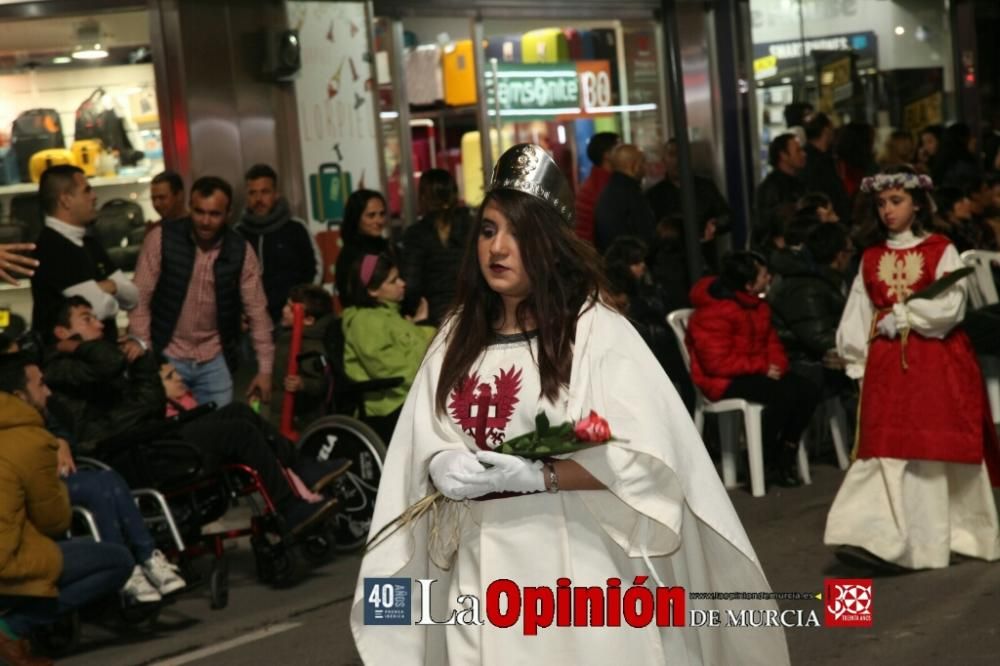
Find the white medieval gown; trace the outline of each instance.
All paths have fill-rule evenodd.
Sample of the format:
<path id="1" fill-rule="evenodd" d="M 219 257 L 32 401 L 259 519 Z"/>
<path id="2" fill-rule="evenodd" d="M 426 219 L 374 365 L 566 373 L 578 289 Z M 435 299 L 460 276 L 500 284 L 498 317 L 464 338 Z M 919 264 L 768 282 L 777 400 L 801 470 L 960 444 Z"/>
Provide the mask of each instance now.
<path id="1" fill-rule="evenodd" d="M 859 546 L 885 560 L 911 569 L 948 567 L 951 552 L 987 560 L 1000 559 L 1000 525 L 986 464 L 971 465 L 945 461 L 896 457 L 870 457 L 853 461 L 829 511 L 824 537 L 825 544 Z M 837 333 L 838 353 L 848 362 L 847 375 L 860 380 L 865 374 L 872 320 L 877 315 L 863 281 L 864 265 L 852 287 Z M 964 317 L 966 296 L 964 279 L 934 299 L 913 300 L 907 305 L 910 328 L 926 338 L 944 339 Z M 948 246 L 934 270 L 934 280 L 964 266 L 954 246 Z M 916 248 L 925 240 L 908 231 L 888 238 L 887 247 L 900 252 Z M 881 409 L 892 409 L 891 395 L 879 398 Z M 963 388 L 970 395 L 983 389 L 971 383 Z M 933 386 L 917 400 L 933 400 Z M 915 429 L 928 426 L 916 420 L 907 426 Z"/>
<path id="2" fill-rule="evenodd" d="M 622 440 L 572 454 L 572 458 L 607 486 L 607 490 L 540 493 L 482 501 L 448 502 L 451 509 L 433 520 L 427 516 L 399 531 L 364 556 L 350 620 L 363 663 L 374 665 L 565 666 L 635 664 L 776 666 L 789 663 L 783 629 L 633 627 L 541 627 L 535 636 L 523 636 L 521 622 L 509 628 L 482 626 L 365 626 L 363 619 L 363 578 L 391 576 L 438 579 L 432 593 L 436 619 L 447 618 L 461 593 L 484 598 L 488 584 L 505 577 L 522 586 L 555 586 L 557 578 L 569 577 L 573 585 L 604 586 L 609 577 L 621 578 L 623 594 L 637 576 L 649 576 L 648 560 L 665 586 L 684 586 L 688 592 L 766 592 L 770 590 L 758 560 L 687 411 L 651 352 L 625 318 L 601 305 L 583 310 L 578 322 L 571 383 L 555 405 L 540 397 L 539 375 L 530 350 L 538 340 L 508 339 L 488 347 L 474 368 L 478 390 L 516 400 L 508 422 L 494 421 L 490 445 L 534 429 L 536 412 L 544 410 L 553 424 L 580 418 L 593 409 L 608 420 L 614 437 Z M 431 345 L 404 407 L 387 456 L 370 534 L 374 534 L 410 505 L 435 491 L 427 473 L 430 459 L 441 450 L 477 447 L 455 420 L 450 397 L 448 415 L 435 414 L 434 396 L 444 354 L 444 331 Z M 776 610 L 774 601 L 689 601 L 686 608 L 720 609 L 724 624 L 727 609 Z M 434 545 L 436 558 L 427 555 L 431 530 L 442 538 L 457 535 L 457 552 Z M 414 583 L 413 620 L 419 618 L 419 591 Z M 453 557 L 447 572 L 434 564 Z"/>

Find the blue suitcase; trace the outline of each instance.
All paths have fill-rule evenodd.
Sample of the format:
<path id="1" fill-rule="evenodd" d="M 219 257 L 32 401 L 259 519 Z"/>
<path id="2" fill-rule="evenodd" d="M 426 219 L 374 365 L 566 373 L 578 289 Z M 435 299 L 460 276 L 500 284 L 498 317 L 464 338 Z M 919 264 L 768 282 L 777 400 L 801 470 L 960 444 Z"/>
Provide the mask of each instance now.
<path id="1" fill-rule="evenodd" d="M 521 35 L 503 35 L 489 38 L 487 42 L 486 53 L 486 59 L 496 58 L 498 62 L 509 63 L 522 63 Z"/>
<path id="2" fill-rule="evenodd" d="M 8 185 L 20 183 L 20 176 L 17 162 L 17 158 L 11 147 L 0 148 L 0 185 Z"/>

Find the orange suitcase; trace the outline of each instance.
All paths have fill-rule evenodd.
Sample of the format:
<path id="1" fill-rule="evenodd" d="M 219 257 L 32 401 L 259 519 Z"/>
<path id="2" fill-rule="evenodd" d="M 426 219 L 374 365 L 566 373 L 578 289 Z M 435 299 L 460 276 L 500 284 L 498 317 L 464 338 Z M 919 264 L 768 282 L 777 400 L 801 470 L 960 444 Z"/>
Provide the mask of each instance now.
<path id="1" fill-rule="evenodd" d="M 444 93 L 445 103 L 452 106 L 463 106 L 476 104 L 476 82 L 472 40 L 463 40 L 446 46 L 442 56 L 442 64 L 444 75 Z"/>

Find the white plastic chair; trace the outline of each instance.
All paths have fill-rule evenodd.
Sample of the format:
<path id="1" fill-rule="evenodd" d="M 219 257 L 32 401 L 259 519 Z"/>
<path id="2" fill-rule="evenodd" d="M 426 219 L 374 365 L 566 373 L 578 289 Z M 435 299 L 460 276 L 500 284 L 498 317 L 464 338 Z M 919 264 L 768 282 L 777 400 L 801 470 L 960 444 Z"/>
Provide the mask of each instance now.
<path id="1" fill-rule="evenodd" d="M 739 437 L 738 424 L 741 416 L 746 437 L 752 496 L 757 497 L 765 496 L 763 453 L 762 424 L 763 405 L 738 398 L 725 399 L 713 402 L 706 399 L 696 385 L 694 420 L 699 433 L 703 432 L 704 414 L 716 414 L 719 425 L 723 484 L 728 488 L 736 487 L 736 460 Z M 667 322 L 676 337 L 685 366 L 690 374 L 690 357 L 686 344 L 687 328 L 693 309 L 679 309 L 667 315 Z M 799 475 L 804 484 L 811 484 L 807 450 L 800 441 L 797 458 Z"/>
<path id="2" fill-rule="evenodd" d="M 960 254 L 964 264 L 973 268 L 975 272 L 969 278 L 969 299 L 973 308 L 977 309 L 1000 302 L 991 269 L 993 263 L 1000 265 L 1000 252 L 992 252 L 977 250 L 969 250 Z M 995 424 L 1000 424 L 1000 358 L 993 356 L 980 356 L 979 360 L 986 384 L 992 419 Z"/>

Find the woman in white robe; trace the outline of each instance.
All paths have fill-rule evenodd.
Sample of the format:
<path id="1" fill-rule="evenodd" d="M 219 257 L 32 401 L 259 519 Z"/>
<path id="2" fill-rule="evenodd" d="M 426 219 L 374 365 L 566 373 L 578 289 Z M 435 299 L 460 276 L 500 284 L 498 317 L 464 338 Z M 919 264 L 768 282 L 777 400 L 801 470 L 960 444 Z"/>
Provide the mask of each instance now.
<path id="1" fill-rule="evenodd" d="M 620 663 L 690 665 L 789 663 L 783 629 L 665 626 L 539 627 L 536 635 L 526 635 L 523 612 L 514 626 L 364 625 L 365 577 L 437 579 L 431 595 L 436 619 L 446 619 L 463 593 L 484 601 L 489 584 L 506 578 L 521 586 L 556 587 L 558 578 L 569 578 L 573 586 L 607 587 L 608 578 L 620 578 L 623 595 L 631 585 L 684 587 L 687 592 L 765 592 L 770 590 L 753 550 L 686 410 L 658 363 L 627 320 L 598 301 L 602 281 L 594 251 L 577 240 L 562 213 L 573 209 L 568 188 L 551 159 L 537 146 L 520 145 L 502 156 L 472 236 L 459 288 L 459 307 L 432 344 L 404 407 L 385 464 L 371 531 L 374 536 L 409 506 L 438 490 L 444 494 L 440 509 L 402 527 L 369 550 L 363 561 L 350 618 L 358 649 L 366 664 L 516 664 L 575 665 Z M 543 410 L 553 424 L 580 418 L 592 409 L 608 420 L 615 439 L 544 465 L 492 451 L 506 439 L 534 430 L 536 413 Z M 690 609 L 718 610 L 723 626 L 729 621 L 726 611 L 757 610 L 756 618 L 777 617 L 773 600 L 686 600 L 685 623 Z M 413 621 L 420 617 L 421 600 L 414 583 Z M 563 312 L 563 322 L 547 315 Z"/>

